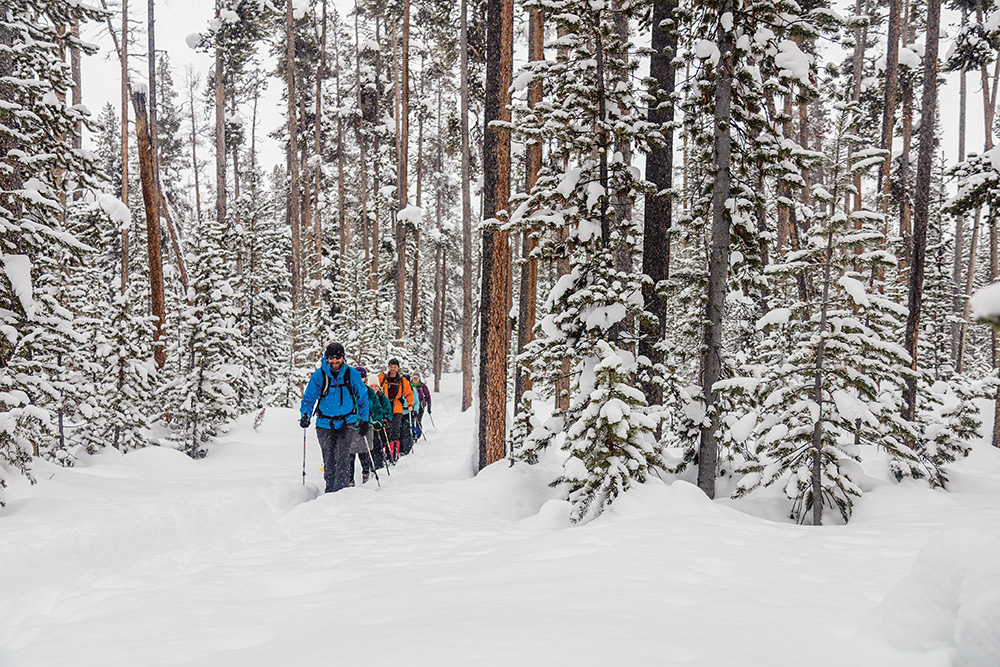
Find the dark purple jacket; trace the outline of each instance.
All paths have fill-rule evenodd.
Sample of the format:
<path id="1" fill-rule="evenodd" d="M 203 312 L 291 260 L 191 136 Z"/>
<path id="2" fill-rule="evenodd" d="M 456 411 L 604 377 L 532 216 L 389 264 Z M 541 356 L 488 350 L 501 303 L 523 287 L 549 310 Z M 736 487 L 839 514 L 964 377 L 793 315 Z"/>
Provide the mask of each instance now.
<path id="1" fill-rule="evenodd" d="M 421 381 L 420 385 L 418 387 L 414 387 L 418 394 L 418 399 L 422 408 L 425 408 L 429 413 L 431 406 L 431 394 L 426 383 Z"/>

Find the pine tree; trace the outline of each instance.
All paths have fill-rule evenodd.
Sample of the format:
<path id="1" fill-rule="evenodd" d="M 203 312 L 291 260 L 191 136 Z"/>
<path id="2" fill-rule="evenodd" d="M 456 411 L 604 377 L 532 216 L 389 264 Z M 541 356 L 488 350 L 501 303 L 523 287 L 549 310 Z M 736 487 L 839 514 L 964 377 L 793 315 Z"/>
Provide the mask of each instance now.
<path id="1" fill-rule="evenodd" d="M 246 394 L 257 378 L 249 377 L 250 352 L 243 344 L 235 302 L 231 240 L 217 221 L 208 219 L 193 234 L 189 265 L 193 268 L 190 289 L 191 304 L 186 310 L 183 325 L 184 370 L 170 385 L 171 438 L 179 448 L 193 458 L 203 457 L 207 452 L 205 445 L 224 430 L 228 422 L 237 416 L 240 396 Z"/>
<path id="2" fill-rule="evenodd" d="M 754 460 L 747 464 L 736 495 L 743 495 L 759 485 L 781 484 L 792 503 L 792 516 L 802 523 L 810 513 L 813 525 L 821 524 L 824 506 L 836 507 L 845 521 L 850 517 L 853 499 L 862 493 L 845 461 L 861 459 L 856 442 L 876 444 L 886 450 L 897 474 L 918 474 L 919 461 L 908 445 L 917 435 L 914 425 L 901 419 L 901 379 L 910 376 L 908 356 L 899 344 L 906 309 L 864 284 L 878 266 L 893 266 L 893 258 L 879 249 L 882 237 L 875 227 L 882 216 L 865 209 L 846 215 L 837 206 L 853 187 L 853 173 L 880 161 L 880 151 L 857 150 L 847 157 L 857 116 L 855 104 L 840 104 L 834 140 L 828 148 L 826 186 L 814 185 L 812 195 L 819 206 L 801 250 L 770 269 L 771 276 L 802 277 L 816 285 L 813 298 L 771 311 L 757 326 L 766 327 L 765 343 L 771 351 L 760 389 L 758 434 Z"/>
<path id="3" fill-rule="evenodd" d="M 51 432 L 59 395 L 51 380 L 59 377 L 58 356 L 72 332 L 72 316 L 60 302 L 59 269 L 80 256 L 82 248 L 65 227 L 74 192 L 99 188 L 99 166 L 91 153 L 73 149 L 73 138 L 80 123 L 86 119 L 84 110 L 66 103 L 73 85 L 70 68 L 64 65 L 62 54 L 78 48 L 82 53 L 93 53 L 95 49 L 65 27 L 101 17 L 97 11 L 66 0 L 13 0 L 0 9 L 0 253 L 3 269 L 0 273 L 0 461 L 30 478 L 30 456 L 39 454 L 45 434 Z"/>

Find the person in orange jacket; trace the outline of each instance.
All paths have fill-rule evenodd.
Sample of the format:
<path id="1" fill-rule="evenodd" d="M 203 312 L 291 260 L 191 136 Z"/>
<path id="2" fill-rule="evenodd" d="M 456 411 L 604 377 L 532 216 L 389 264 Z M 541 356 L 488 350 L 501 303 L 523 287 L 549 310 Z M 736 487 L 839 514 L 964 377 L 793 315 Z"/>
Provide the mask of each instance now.
<path id="1" fill-rule="evenodd" d="M 379 381 L 382 391 L 389 400 L 392 410 L 392 417 L 389 421 L 386 429 L 392 455 L 397 459 L 400 452 L 400 431 L 404 409 L 412 411 L 414 404 L 413 390 L 408 380 L 399 372 L 399 360 L 394 358 L 388 361 L 388 372 L 380 374 Z"/>

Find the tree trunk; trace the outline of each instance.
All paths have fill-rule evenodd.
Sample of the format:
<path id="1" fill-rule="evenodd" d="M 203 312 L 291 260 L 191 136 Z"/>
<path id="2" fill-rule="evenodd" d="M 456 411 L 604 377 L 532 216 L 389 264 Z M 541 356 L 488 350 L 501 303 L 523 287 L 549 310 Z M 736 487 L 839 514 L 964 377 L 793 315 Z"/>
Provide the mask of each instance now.
<path id="1" fill-rule="evenodd" d="M 650 70 L 650 97 L 648 119 L 663 135 L 663 141 L 651 147 L 646 158 L 646 179 L 656 187 L 656 192 L 645 199 L 642 271 L 652 282 L 642 286 L 645 309 L 657 319 L 653 325 L 644 325 L 639 345 L 639 353 L 649 359 L 656 375 L 655 365 L 663 363 L 663 355 L 655 346 L 665 337 L 667 321 L 666 302 L 659 296 L 657 287 L 669 277 L 670 253 L 669 231 L 672 224 L 672 201 L 668 193 L 672 186 L 674 135 L 671 125 L 674 117 L 674 103 L 671 97 L 675 87 L 676 66 L 672 61 L 679 45 L 674 16 L 678 7 L 678 0 L 656 0 L 653 5 Z M 662 401 L 662 390 L 654 381 L 642 384 L 648 405 L 660 405 Z"/>
<path id="2" fill-rule="evenodd" d="M 473 378 L 472 361 L 472 345 L 473 296 L 472 287 L 473 281 L 471 215 L 469 122 L 468 63 L 468 0 L 460 0 L 461 4 L 461 67 L 461 91 L 460 116 L 462 155 L 461 179 L 462 197 L 463 261 L 463 314 L 462 337 L 462 363 L 463 389 L 462 408 L 463 412 L 471 407 Z"/>
<path id="3" fill-rule="evenodd" d="M 408 147 L 409 67 L 409 14 L 410 4 L 409 0 L 404 0 L 403 11 L 401 69 L 399 77 L 400 84 L 399 113 L 398 119 L 399 125 L 397 164 L 397 183 L 398 211 L 403 211 L 408 206 Z M 402 339 L 404 335 L 405 319 L 405 289 L 406 229 L 405 222 L 399 219 L 397 213 L 395 230 L 397 255 L 396 274 L 397 338 Z"/>
<path id="4" fill-rule="evenodd" d="M 129 177 L 128 161 L 128 141 L 129 133 L 128 129 L 129 107 L 128 48 L 128 0 L 122 0 L 122 36 L 120 48 L 121 72 L 121 138 L 122 182 L 122 202 L 129 207 L 128 181 Z M 128 283 L 129 263 L 129 228 L 121 229 L 121 255 L 122 269 L 120 290 L 124 294 Z M 109 31 L 114 35 L 109 18 Z"/>
<path id="5" fill-rule="evenodd" d="M 327 1 L 323 0 L 321 13 L 320 62 L 316 72 L 316 89 L 314 131 L 314 154 L 318 157 L 322 155 L 322 80 L 327 75 L 326 60 L 327 32 Z M 322 164 L 317 164 L 315 172 L 315 181 L 314 185 L 316 204 L 312 223 L 314 236 L 317 240 L 315 255 L 316 268 L 315 275 L 317 282 L 317 304 L 321 297 L 322 265 L 322 205 L 321 201 L 322 183 Z M 338 155 L 340 171 L 339 182 L 343 183 L 342 160 L 339 156 L 342 152 L 342 124 L 338 109 Z M 342 190 L 339 203 L 340 213 L 340 234 L 341 238 L 340 249 L 341 257 L 344 252 L 343 195 Z M 339 56 L 336 68 L 336 91 L 338 108 L 340 104 L 339 73 Z"/>
<path id="6" fill-rule="evenodd" d="M 365 143 L 362 129 L 363 117 L 358 117 L 355 126 L 356 139 L 359 149 L 360 174 L 361 178 L 360 191 L 362 210 L 362 226 L 364 238 L 364 250 L 366 263 L 371 259 L 369 243 L 370 243 L 368 224 L 367 191 L 367 180 L 365 160 Z M 356 99 L 358 110 L 362 109 L 362 103 L 360 69 L 360 52 L 358 22 L 358 10 L 357 3 L 355 0 L 355 21 L 354 25 L 355 37 L 355 65 L 356 87 Z M 376 274 L 374 270 L 371 275 L 371 287 L 375 287 Z M 377 255 L 378 250 L 376 246 L 374 250 Z"/>
<path id="7" fill-rule="evenodd" d="M 288 207 L 292 236 L 292 307 L 294 312 L 301 301 L 301 273 L 299 203 L 299 187 L 297 127 L 297 115 L 295 107 L 295 40 L 292 2 L 286 2 L 286 69 L 287 129 L 289 134 L 288 155 L 289 182 Z M 293 331 L 293 358 L 296 350 L 297 331 Z"/>
<path id="8" fill-rule="evenodd" d="M 146 97 L 144 93 L 138 92 L 133 95 L 136 115 L 136 130 L 140 163 L 140 172 L 143 195 L 145 205 L 152 313 L 157 320 L 154 336 L 154 356 L 158 369 L 163 369 L 166 361 L 165 347 L 161 344 L 165 323 L 165 310 L 162 262 L 160 250 L 159 209 L 160 198 L 152 165 L 152 151 L 150 143 L 150 125 L 147 119 Z"/>
<path id="9" fill-rule="evenodd" d="M 196 203 L 196 219 L 200 226 L 202 219 L 202 215 L 200 197 L 200 188 L 199 169 L 196 152 L 197 136 L 195 106 L 195 100 L 194 93 L 198 84 L 197 80 L 192 76 L 188 82 L 191 126 L 192 162 Z"/>
<path id="10" fill-rule="evenodd" d="M 147 28 L 148 46 L 147 55 L 149 96 L 148 101 L 149 105 L 148 114 L 150 144 L 153 175 L 156 181 L 158 194 L 162 197 L 159 181 L 158 121 L 158 108 L 156 66 L 155 27 L 155 0 L 147 0 Z M 223 163 L 225 158 L 223 153 Z"/>
<path id="11" fill-rule="evenodd" d="M 934 152 L 934 123 L 937 100 L 937 66 L 941 0 L 928 0 L 927 11 L 926 43 L 924 57 L 923 77 L 922 120 L 920 130 L 920 145 L 915 186 L 915 204 L 914 208 L 912 261 L 909 278 L 908 313 L 905 335 L 905 346 L 912 359 L 911 366 L 915 371 L 918 367 L 918 339 L 924 271 L 929 204 L 931 195 L 931 182 Z M 904 394 L 906 404 L 903 417 L 910 421 L 914 420 L 916 407 L 916 380 L 908 377 Z"/>
<path id="12" fill-rule="evenodd" d="M 892 155 L 892 144 L 897 96 L 898 80 L 898 69 L 901 13 L 900 0 L 889 0 L 889 17 L 887 35 L 886 73 L 883 110 L 881 148 L 890 152 L 886 156 L 881 169 L 878 182 L 879 190 L 883 197 L 881 210 L 884 216 L 887 211 Z"/>
<path id="13" fill-rule="evenodd" d="M 509 262 L 508 234 L 503 231 L 483 231 L 482 276 L 480 319 L 479 431 L 480 469 L 501 459 L 505 456 L 507 356 L 507 293 Z M 489 125 L 494 121 L 510 122 L 510 89 L 512 78 L 513 44 L 513 0 L 486 0 L 486 81 L 484 111 L 483 196 L 484 221 L 497 221 L 499 216 L 506 220 L 510 188 L 510 135 Z"/>
<path id="14" fill-rule="evenodd" d="M 955 368 L 959 372 L 960 347 L 962 335 L 962 326 L 957 320 L 962 310 L 961 286 L 962 268 L 962 259 L 964 244 L 964 215 L 956 215 L 955 226 L 955 234 L 952 276 L 954 294 L 952 306 L 952 314 L 956 321 L 952 321 L 952 361 Z M 958 162 L 965 161 L 965 152 L 967 105 L 967 90 L 966 71 L 964 67 L 960 71 L 960 84 L 958 154 Z M 961 23 L 963 30 L 967 24 L 967 10 L 963 6 Z"/>
<path id="15" fill-rule="evenodd" d="M 536 315 L 538 261 L 531 256 L 538 244 L 536 229 L 532 226 L 524 231 L 522 241 L 522 262 L 520 276 L 520 292 L 518 318 L 518 355 L 523 354 L 527 345 L 534 339 L 533 329 L 535 325 Z M 531 61 L 544 61 L 544 21 L 542 11 L 532 8 L 529 12 L 528 56 Z M 542 143 L 538 141 L 526 147 L 526 159 L 524 188 L 526 193 L 530 193 L 535 185 L 542 161 Z M 516 414 L 525 392 L 532 389 L 531 375 L 518 362 L 515 366 L 515 384 L 514 409 Z M 533 109 L 541 101 L 543 92 L 541 79 L 532 82 L 528 89 L 528 108 Z"/>
<path id="16" fill-rule="evenodd" d="M 721 378 L 722 362 L 722 322 L 728 281 L 730 217 L 726 205 L 730 195 L 731 173 L 731 134 L 730 125 L 734 71 L 733 32 L 723 28 L 720 21 L 717 40 L 721 56 L 716 76 L 713 162 L 717 167 L 712 196 L 712 220 L 708 291 L 703 342 L 702 370 L 703 376 L 703 394 L 709 423 L 702 427 L 699 454 L 698 485 L 710 498 L 714 498 L 718 455 L 717 432 L 721 425 L 722 415 L 716 404 L 717 396 L 714 384 Z M 723 0 L 719 13 L 733 12 L 734 0 Z"/>
<path id="17" fill-rule="evenodd" d="M 216 219 L 219 224 L 225 224 L 227 212 L 226 189 L 226 153 L 225 130 L 225 98 L 223 53 L 220 46 L 216 46 L 215 53 L 215 129 L 216 151 Z M 217 0 L 215 18 L 219 19 L 221 8 L 221 1 Z"/>

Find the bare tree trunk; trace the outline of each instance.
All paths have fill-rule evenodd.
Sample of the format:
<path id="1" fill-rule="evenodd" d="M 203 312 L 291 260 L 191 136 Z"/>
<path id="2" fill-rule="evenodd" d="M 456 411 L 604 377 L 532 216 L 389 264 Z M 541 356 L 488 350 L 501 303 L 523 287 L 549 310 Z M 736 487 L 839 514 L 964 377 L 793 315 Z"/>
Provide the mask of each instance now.
<path id="1" fill-rule="evenodd" d="M 437 154 L 435 165 L 436 180 L 435 205 L 436 228 L 438 237 L 434 265 L 435 270 L 434 307 L 432 322 L 432 366 L 434 381 L 434 393 L 440 392 L 440 378 L 443 366 L 443 330 L 445 294 L 443 284 L 444 268 L 443 264 L 444 246 L 442 234 L 443 205 L 442 201 L 443 169 L 443 148 L 441 120 L 443 114 L 442 101 L 442 83 L 439 79 L 437 94 L 436 132 Z"/>
<path id="2" fill-rule="evenodd" d="M 954 294 L 952 308 L 953 316 L 957 319 L 962 310 L 962 299 L 960 295 L 962 272 L 962 258 L 964 243 L 964 215 L 957 215 L 955 223 L 955 235 L 952 274 Z M 966 70 L 964 65 L 960 71 L 960 95 L 958 153 L 958 162 L 965 161 L 966 120 L 967 122 L 967 91 Z M 955 320 L 952 324 L 952 361 L 957 371 L 961 372 L 959 360 L 961 356 L 960 347 L 962 340 L 962 325 Z M 961 27 L 965 28 L 968 20 L 967 9 L 963 6 L 962 11 Z"/>
<path id="3" fill-rule="evenodd" d="M 397 161 L 397 212 L 405 210 L 408 204 L 408 182 L 407 178 L 408 162 L 408 82 L 409 10 L 409 0 L 404 0 L 401 72 L 398 77 L 400 93 L 398 101 L 399 109 L 397 120 L 399 127 Z M 405 273 L 406 251 L 406 226 L 397 213 L 395 231 L 397 257 L 396 266 L 396 302 L 397 338 L 403 339 L 405 324 Z"/>
<path id="4" fill-rule="evenodd" d="M 507 295 L 509 260 L 508 233 L 499 231 L 483 231 L 482 278 L 480 317 L 479 431 L 480 469 L 501 459 L 505 454 L 507 355 L 508 350 Z M 510 188 L 510 138 L 507 132 L 489 126 L 492 121 L 510 121 L 510 89 L 512 77 L 513 43 L 513 0 L 487 0 L 486 35 L 486 86 L 484 110 L 484 180 L 483 197 L 484 221 L 506 219 Z"/>
<path id="5" fill-rule="evenodd" d="M 659 295 L 657 287 L 669 277 L 670 255 L 669 231 L 672 225 L 672 201 L 668 194 L 672 187 L 674 139 L 672 124 L 674 117 L 674 103 L 671 97 L 675 86 L 676 68 L 673 59 L 677 51 L 678 39 L 674 15 L 678 7 L 678 0 L 657 0 L 653 4 L 651 41 L 649 121 L 663 134 L 663 141 L 651 147 L 646 158 L 646 179 L 656 187 L 656 193 L 647 196 L 645 201 L 642 270 L 652 281 L 643 285 L 643 299 L 647 310 L 657 318 L 653 326 L 643 326 L 643 335 L 639 344 L 639 354 L 648 358 L 654 367 L 663 362 L 663 356 L 656 346 L 665 336 L 667 323 L 666 303 Z M 654 382 L 645 382 L 642 387 L 649 405 L 660 405 L 662 401 L 662 389 Z"/>
<path id="6" fill-rule="evenodd" d="M 318 309 L 320 297 L 320 285 L 315 279 L 317 274 L 313 266 L 320 241 L 316 236 L 312 223 L 311 204 L 311 188 L 308 158 L 308 143 L 305 139 L 301 144 L 299 157 L 302 176 L 301 180 L 302 190 L 300 230 L 306 238 L 307 247 L 303 263 L 303 289 L 307 290 L 311 283 L 312 289 L 310 293 L 313 306 Z M 299 102 L 299 125 L 305 135 L 307 126 L 308 128 L 304 95 Z"/>
<path id="7" fill-rule="evenodd" d="M 129 175 L 128 144 L 129 92 L 128 61 L 128 0 L 122 0 L 122 35 L 120 51 L 121 55 L 121 125 L 122 185 L 122 200 L 125 205 L 129 206 L 128 183 Z M 129 231 L 127 227 L 121 230 L 122 243 L 121 250 L 122 271 L 121 280 L 121 293 L 125 292 L 127 286 L 129 270 Z"/>
<path id="8" fill-rule="evenodd" d="M 157 92 L 158 84 L 156 76 L 155 19 L 155 0 L 147 0 L 147 28 L 148 48 L 147 55 L 149 95 L 148 101 L 149 105 L 149 130 L 153 176 L 157 183 L 157 191 L 162 199 L 162 193 L 159 182 L 158 120 L 158 103 Z"/>
<path id="9" fill-rule="evenodd" d="M 136 115 L 136 127 L 143 197 L 145 205 L 152 313 L 157 320 L 154 336 L 154 356 L 158 369 L 165 368 L 166 356 L 164 347 L 161 343 L 165 324 L 165 313 L 164 290 L 159 235 L 159 207 L 160 197 L 153 171 L 149 129 L 146 106 L 146 97 L 144 93 L 138 92 L 133 95 Z"/>
<path id="10" fill-rule="evenodd" d="M 463 387 L 462 411 L 469 409 L 472 404 L 472 385 L 473 381 L 472 358 L 472 322 L 473 316 L 472 287 L 473 281 L 471 215 L 469 121 L 468 64 L 468 0 L 461 0 L 461 92 L 460 115 L 462 154 L 462 218 L 463 240 L 463 316 L 462 339 L 462 365 Z"/>
<path id="11" fill-rule="evenodd" d="M 523 354 L 527 345 L 533 340 L 536 315 L 538 261 L 531 256 L 538 244 L 534 227 L 524 230 L 522 241 L 522 262 L 520 274 L 520 293 L 518 317 L 518 355 Z M 544 20 L 542 12 L 537 9 L 530 9 L 529 14 L 528 56 L 530 61 L 544 61 Z M 525 192 L 530 193 L 535 185 L 542 161 L 542 145 L 539 141 L 526 146 Z M 532 389 L 531 375 L 525 372 L 520 363 L 515 365 L 515 383 L 514 410 L 516 414 L 525 392 Z M 541 101 L 543 92 L 541 80 L 532 82 L 528 90 L 528 108 L 533 109 Z"/>
<path id="12" fill-rule="evenodd" d="M 316 74 L 316 89 L 314 131 L 314 152 L 318 160 L 322 153 L 322 79 L 327 76 L 326 59 L 327 35 L 327 1 L 323 0 L 321 13 L 320 62 Z M 314 186 L 316 203 L 312 224 L 314 237 L 317 241 L 315 252 L 315 279 L 317 283 L 317 304 L 321 297 L 322 265 L 322 205 L 321 201 L 322 185 L 322 163 L 318 163 L 315 170 L 315 182 Z M 340 213 L 340 253 L 342 258 L 345 247 L 344 238 L 343 193 L 342 189 L 339 203 Z M 342 123 L 338 110 L 338 156 L 340 168 L 340 183 L 343 183 L 342 162 Z M 338 108 L 340 103 L 339 72 L 339 56 L 336 70 L 336 90 Z"/>
<path id="13" fill-rule="evenodd" d="M 288 155 L 289 180 L 288 209 L 292 234 L 292 285 L 293 313 L 301 301 L 301 274 L 299 200 L 298 145 L 297 139 L 298 127 L 295 105 L 295 40 L 292 2 L 286 2 L 286 67 L 287 129 L 289 134 Z M 298 332 L 293 330 L 293 357 L 297 348 Z"/>
<path id="14" fill-rule="evenodd" d="M 931 195 L 931 181 L 934 153 L 934 130 L 937 99 L 938 45 L 940 25 L 941 0 L 928 0 L 927 11 L 926 43 L 924 57 L 923 79 L 922 118 L 920 130 L 920 142 L 915 189 L 912 261 L 909 279 L 908 314 L 905 335 L 905 346 L 912 359 L 911 366 L 915 371 L 918 367 L 918 339 L 924 271 L 929 204 Z M 911 421 L 915 418 L 916 402 L 916 378 L 907 378 L 904 393 L 906 404 L 903 417 Z"/>
<path id="15" fill-rule="evenodd" d="M 202 219 L 202 215 L 200 197 L 200 190 L 199 167 L 196 152 L 197 136 L 195 106 L 195 99 L 194 95 L 198 82 L 193 73 L 193 70 L 189 70 L 188 73 L 189 78 L 187 82 L 189 95 L 191 128 L 192 161 L 196 202 L 196 219 L 200 225 Z"/>
<path id="16" fill-rule="evenodd" d="M 361 176 L 360 191 L 362 210 L 362 226 L 364 238 L 364 250 L 366 263 L 371 259 L 369 247 L 370 242 L 368 224 L 367 187 L 367 180 L 365 160 L 365 143 L 362 129 L 363 115 L 357 119 L 356 127 L 356 141 L 359 147 L 360 174 Z M 355 39 L 355 65 L 356 87 L 356 98 L 358 110 L 362 109 L 362 102 L 360 68 L 360 52 L 358 22 L 358 8 L 355 0 L 355 21 L 354 25 Z M 373 269 L 371 280 L 373 288 L 376 274 Z M 376 245 L 373 251 L 377 254 L 378 250 Z"/>
<path id="17" fill-rule="evenodd" d="M 733 41 L 732 32 L 724 29 L 720 22 L 717 41 L 721 57 L 715 85 L 714 162 L 718 169 L 713 186 L 711 244 L 709 259 L 709 275 L 702 357 L 703 392 L 708 424 L 702 427 L 699 455 L 698 485 L 710 498 L 714 498 L 718 455 L 717 432 L 721 425 L 721 410 L 716 404 L 717 396 L 715 384 L 721 378 L 722 364 L 722 323 L 728 278 L 730 217 L 726 205 L 730 195 L 731 175 L 731 140 L 730 125 L 734 68 Z M 720 13 L 733 12 L 733 0 L 723 0 Z"/>
<path id="18" fill-rule="evenodd" d="M 225 224 L 227 212 L 226 189 L 226 153 L 225 130 L 225 97 L 223 51 L 218 45 L 215 50 L 215 129 L 216 151 L 216 219 L 219 224 Z M 216 0 L 216 19 L 220 18 L 221 4 L 220 0 Z"/>
<path id="19" fill-rule="evenodd" d="M 895 108 L 897 99 L 900 26 L 901 0 L 889 0 L 889 15 L 887 37 L 886 72 L 883 111 L 881 148 L 890 152 L 886 156 L 881 169 L 878 182 L 879 190 L 883 198 L 881 210 L 885 215 L 888 208 L 888 196 L 890 181 L 892 154 L 892 143 L 895 118 Z"/>

